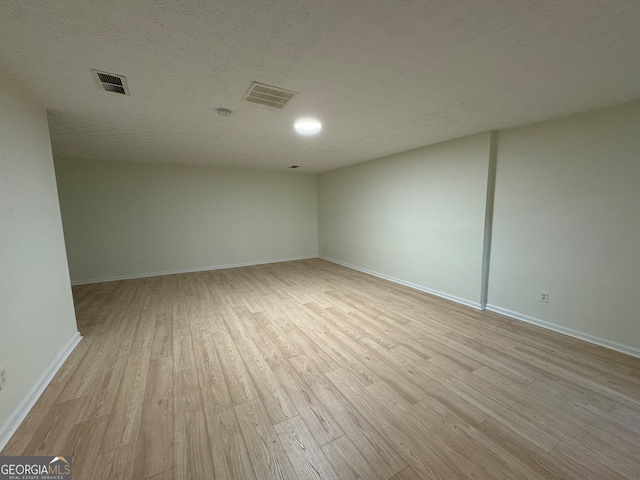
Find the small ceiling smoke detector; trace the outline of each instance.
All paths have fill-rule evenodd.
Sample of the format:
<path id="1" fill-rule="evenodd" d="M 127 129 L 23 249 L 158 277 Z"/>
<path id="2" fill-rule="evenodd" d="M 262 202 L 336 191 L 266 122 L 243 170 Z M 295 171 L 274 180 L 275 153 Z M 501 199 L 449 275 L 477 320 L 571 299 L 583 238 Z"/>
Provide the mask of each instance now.
<path id="1" fill-rule="evenodd" d="M 280 109 L 287 105 L 294 97 L 298 93 L 277 87 L 259 83 L 254 81 L 245 95 L 243 99 L 250 102 Z"/>
<path id="2" fill-rule="evenodd" d="M 104 90 L 110 92 L 126 95 L 130 95 L 128 88 L 126 79 L 124 76 L 106 72 L 94 70 L 92 68 L 92 72 L 99 86 Z"/>
<path id="3" fill-rule="evenodd" d="M 294 128 L 296 132 L 302 135 L 309 136 L 315 135 L 319 133 L 322 129 L 322 125 L 320 121 L 316 119 L 312 118 L 303 118 L 298 120 L 294 124 Z"/>
<path id="4" fill-rule="evenodd" d="M 223 117 L 227 117 L 231 115 L 232 111 L 230 109 L 224 108 L 217 108 L 216 111 L 219 115 Z"/>
<path id="5" fill-rule="evenodd" d="M 288 168 L 293 169 L 299 168 L 299 166 L 297 165 L 293 165 Z"/>

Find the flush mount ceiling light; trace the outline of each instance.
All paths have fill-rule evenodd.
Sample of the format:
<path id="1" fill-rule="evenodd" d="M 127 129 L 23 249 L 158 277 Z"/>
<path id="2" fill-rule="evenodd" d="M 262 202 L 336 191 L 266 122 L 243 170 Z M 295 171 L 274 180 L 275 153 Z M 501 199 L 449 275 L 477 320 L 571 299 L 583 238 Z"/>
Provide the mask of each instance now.
<path id="1" fill-rule="evenodd" d="M 296 132 L 302 135 L 309 136 L 315 135 L 319 133 L 322 129 L 322 125 L 320 121 L 316 119 L 312 118 L 303 118 L 298 120 L 294 124 L 294 128 Z"/>

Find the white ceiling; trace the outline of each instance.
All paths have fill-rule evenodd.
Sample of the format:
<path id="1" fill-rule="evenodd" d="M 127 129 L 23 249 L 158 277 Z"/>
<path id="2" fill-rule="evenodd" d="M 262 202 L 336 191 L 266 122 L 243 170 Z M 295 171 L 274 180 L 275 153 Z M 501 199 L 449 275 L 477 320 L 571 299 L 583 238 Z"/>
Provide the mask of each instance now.
<path id="1" fill-rule="evenodd" d="M 301 165 L 297 172 L 318 173 L 469 134 L 519 125 L 640 97 L 640 2 L 635 0 L 270 0 L 0 0 L 0 74 L 18 81 L 39 98 L 48 111 L 54 155 L 78 158 L 229 166 L 283 170 L 292 165 Z M 253 80 L 300 92 L 282 111 L 241 100 Z M 127 76 L 131 97 L 101 91 L 91 74 L 91 68 Z M 292 130 L 295 117 L 314 114 L 325 123 L 319 137 L 298 137 Z M 226 119 L 216 114 L 215 108 L 228 107 L 234 113 Z"/>

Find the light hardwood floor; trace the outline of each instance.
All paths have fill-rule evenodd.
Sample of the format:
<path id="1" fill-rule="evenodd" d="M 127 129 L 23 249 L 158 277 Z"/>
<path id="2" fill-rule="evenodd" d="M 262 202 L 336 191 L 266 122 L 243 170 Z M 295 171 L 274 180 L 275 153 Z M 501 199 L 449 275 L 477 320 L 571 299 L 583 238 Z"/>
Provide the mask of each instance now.
<path id="1" fill-rule="evenodd" d="M 79 328 L 84 337 L 1 454 L 6 455 L 72 455 L 76 480 L 106 479 L 159 480 L 184 479 L 467 479 L 640 479 L 640 360 L 490 313 L 480 312 L 317 259 L 249 267 L 80 286 L 73 288 Z"/>

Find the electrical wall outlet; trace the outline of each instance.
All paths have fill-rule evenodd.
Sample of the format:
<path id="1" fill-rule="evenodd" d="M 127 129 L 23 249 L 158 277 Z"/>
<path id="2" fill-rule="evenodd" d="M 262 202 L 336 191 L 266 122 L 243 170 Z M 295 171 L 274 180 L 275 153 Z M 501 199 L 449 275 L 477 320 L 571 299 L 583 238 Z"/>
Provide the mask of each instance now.
<path id="1" fill-rule="evenodd" d="M 549 303 L 549 292 L 547 292 L 541 291 L 539 297 L 539 301 L 545 303 Z"/>
<path id="2" fill-rule="evenodd" d="M 1 391 L 4 387 L 5 388 L 7 380 L 6 371 L 6 367 L 2 366 L 4 367 L 0 367 L 0 389 Z"/>

